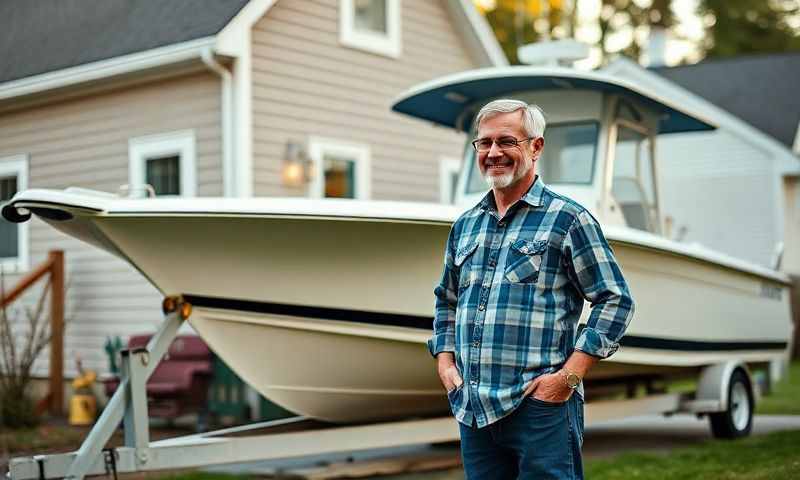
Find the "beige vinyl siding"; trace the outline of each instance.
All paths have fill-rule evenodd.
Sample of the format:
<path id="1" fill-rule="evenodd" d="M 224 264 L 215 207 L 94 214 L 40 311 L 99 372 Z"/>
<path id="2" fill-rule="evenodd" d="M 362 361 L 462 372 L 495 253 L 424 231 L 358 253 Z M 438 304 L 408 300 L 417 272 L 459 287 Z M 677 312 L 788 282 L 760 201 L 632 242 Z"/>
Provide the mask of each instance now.
<path id="1" fill-rule="evenodd" d="M 306 195 L 306 189 L 285 187 L 281 183 L 281 163 L 288 141 L 304 143 L 311 135 L 366 145 L 371 149 L 371 199 L 439 201 L 439 162 L 442 155 L 460 157 L 464 137 L 449 130 L 390 112 L 391 101 L 404 90 L 418 83 L 443 75 L 476 67 L 453 25 L 443 1 L 402 0 L 402 54 L 396 59 L 344 46 L 339 43 L 339 6 L 336 0 L 294 0 L 290 2 L 278 2 L 254 28 L 252 37 L 254 149 L 254 193 L 259 196 Z"/>
<path id="2" fill-rule="evenodd" d="M 0 157 L 27 153 L 29 162 L 29 187 L 61 189 L 72 186 L 115 192 L 128 181 L 128 142 L 130 138 L 181 130 L 194 130 L 196 142 L 197 192 L 202 196 L 222 196 L 220 117 L 220 82 L 216 76 L 203 72 L 41 106 L 25 110 L 0 113 Z M 65 367 L 68 376 L 74 375 L 75 355 L 83 357 L 85 367 L 104 373 L 108 365 L 103 347 L 107 337 L 119 335 L 124 339 L 131 334 L 153 332 L 162 319 L 160 309 L 161 296 L 138 272 L 116 257 L 61 234 L 51 227 L 36 219 L 29 224 L 31 269 L 43 261 L 51 248 L 65 250 L 67 284 L 67 324 L 65 343 Z M 46 375 L 48 352 L 43 352 L 36 369 L 37 375 Z M 6 287 L 13 285 L 20 275 L 6 277 Z M 24 300 L 28 303 L 36 301 L 35 291 Z"/>

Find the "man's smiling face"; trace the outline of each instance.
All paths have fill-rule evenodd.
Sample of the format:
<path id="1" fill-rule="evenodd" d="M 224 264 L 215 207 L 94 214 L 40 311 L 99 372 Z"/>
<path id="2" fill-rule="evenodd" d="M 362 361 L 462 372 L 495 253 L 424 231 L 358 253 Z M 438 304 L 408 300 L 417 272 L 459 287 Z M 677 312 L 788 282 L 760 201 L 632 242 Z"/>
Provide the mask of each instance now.
<path id="1" fill-rule="evenodd" d="M 522 120 L 523 110 L 513 112 L 497 114 L 483 119 L 479 126 L 477 138 L 495 140 L 488 152 L 477 152 L 477 160 L 480 171 L 487 183 L 494 189 L 503 189 L 513 185 L 529 174 L 533 175 L 534 159 L 537 152 L 538 141 L 524 141 L 528 137 L 523 127 Z M 517 146 L 501 149 L 498 145 L 499 140 L 512 138 L 521 143 Z"/>

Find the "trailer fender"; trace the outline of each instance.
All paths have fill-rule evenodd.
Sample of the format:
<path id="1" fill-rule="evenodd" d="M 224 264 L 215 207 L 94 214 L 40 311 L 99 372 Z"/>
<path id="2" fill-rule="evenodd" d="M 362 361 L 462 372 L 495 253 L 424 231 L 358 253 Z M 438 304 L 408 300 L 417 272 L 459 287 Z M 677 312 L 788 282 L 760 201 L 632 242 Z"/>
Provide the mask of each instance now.
<path id="1" fill-rule="evenodd" d="M 752 392 L 753 381 L 747 365 L 742 362 L 733 360 L 726 362 L 708 366 L 703 369 L 699 377 L 696 393 L 696 404 L 705 406 L 696 412 L 699 413 L 705 413 L 725 411 L 728 409 L 730 381 L 734 372 L 738 369 L 742 371 L 746 377 Z"/>

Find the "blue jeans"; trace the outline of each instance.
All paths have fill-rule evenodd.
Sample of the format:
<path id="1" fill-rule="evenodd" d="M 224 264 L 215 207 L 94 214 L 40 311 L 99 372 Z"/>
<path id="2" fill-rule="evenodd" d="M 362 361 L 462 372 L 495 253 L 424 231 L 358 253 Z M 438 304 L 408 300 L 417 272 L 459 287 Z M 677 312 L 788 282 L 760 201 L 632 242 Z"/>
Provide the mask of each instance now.
<path id="1" fill-rule="evenodd" d="M 527 397 L 515 411 L 494 423 L 482 428 L 460 424 L 461 450 L 466 480 L 506 480 L 583 479 L 581 448 L 583 441 L 583 401 L 576 392 L 566 403 L 554 404 Z"/>

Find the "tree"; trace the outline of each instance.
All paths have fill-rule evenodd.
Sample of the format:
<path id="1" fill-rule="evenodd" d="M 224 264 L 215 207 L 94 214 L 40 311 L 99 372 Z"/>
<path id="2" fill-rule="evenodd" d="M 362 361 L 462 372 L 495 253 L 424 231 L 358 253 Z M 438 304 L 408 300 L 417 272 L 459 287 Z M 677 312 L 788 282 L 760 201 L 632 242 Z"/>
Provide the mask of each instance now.
<path id="1" fill-rule="evenodd" d="M 573 37 L 586 20 L 578 8 L 578 0 L 495 0 L 492 5 L 476 0 L 476 4 L 486 17 L 511 64 L 518 64 L 517 47 L 542 40 Z M 671 7 L 671 0 L 597 0 L 594 9 L 600 13 L 588 20 L 600 34 L 595 40 L 603 58 L 612 53 L 621 53 L 639 60 L 647 42 L 647 34 L 651 28 L 670 29 L 674 23 L 674 16 Z M 620 41 L 623 36 L 628 39 Z"/>
<path id="2" fill-rule="evenodd" d="M 712 58 L 727 57 L 744 54 L 769 53 L 800 50 L 800 3 L 796 0 L 701 0 L 698 10 L 708 25 L 704 41 L 701 46 L 706 56 Z"/>
<path id="3" fill-rule="evenodd" d="M 494 6 L 488 7 L 479 7 L 486 17 L 511 64 L 519 64 L 517 53 L 517 47 L 553 36 L 553 29 L 561 24 L 563 15 L 563 0 L 496 0 Z M 540 31 L 535 28 L 538 24 Z"/>

